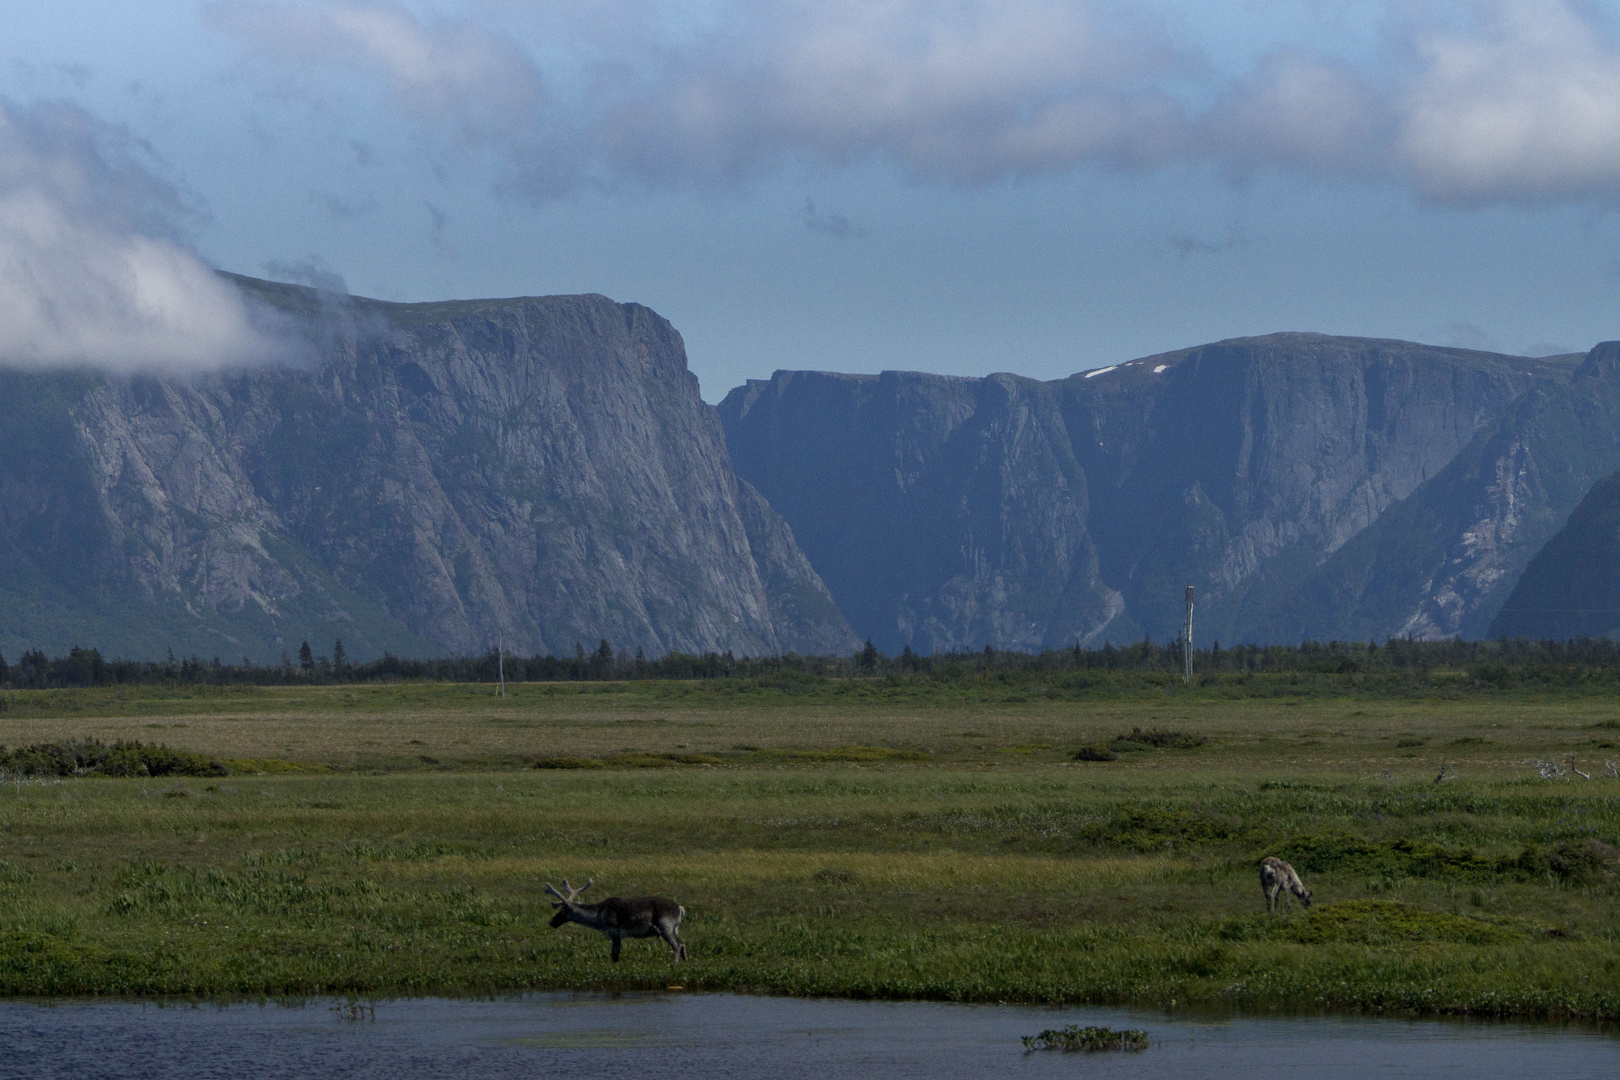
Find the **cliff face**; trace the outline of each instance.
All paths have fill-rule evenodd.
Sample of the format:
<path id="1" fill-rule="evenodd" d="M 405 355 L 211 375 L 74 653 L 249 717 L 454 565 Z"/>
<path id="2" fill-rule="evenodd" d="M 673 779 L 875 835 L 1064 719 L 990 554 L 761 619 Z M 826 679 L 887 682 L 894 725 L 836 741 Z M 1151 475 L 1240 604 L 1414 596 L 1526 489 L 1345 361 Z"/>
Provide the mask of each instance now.
<path id="1" fill-rule="evenodd" d="M 1033 649 L 1177 635 L 1183 584 L 1199 588 L 1197 638 L 1225 642 L 1560 631 L 1532 618 L 1536 609 L 1574 604 L 1581 587 L 1564 566 L 1606 566 L 1604 491 L 1569 518 L 1594 482 L 1620 468 L 1620 343 L 1549 362 L 1386 341 L 1288 334 L 1218 343 L 1057 380 L 787 372 L 735 389 L 717 410 L 703 405 L 675 329 L 648 309 L 589 296 L 396 305 L 236 279 L 289 316 L 311 342 L 307 364 L 188 378 L 0 371 L 0 650 L 92 644 L 119 656 L 174 652 L 274 660 L 306 638 L 323 652 L 340 636 L 353 656 L 484 651 L 499 637 L 518 652 L 572 652 L 575 643 L 647 650 L 850 653 L 866 635 L 885 650 Z M 1571 518 L 1509 599 L 1524 567 Z"/>
<path id="2" fill-rule="evenodd" d="M 333 312 L 310 290 L 239 280 L 310 328 L 320 359 L 308 368 L 238 372 L 189 379 L 5 372 L 4 424 L 13 437 L 0 450 L 0 568 L 14 604 L 0 635 L 6 649 L 85 642 L 134 656 L 177 651 L 270 658 L 305 638 L 322 645 L 341 635 L 350 653 L 483 651 L 500 636 L 515 651 L 562 653 L 604 637 L 622 649 L 763 652 L 854 649 L 854 639 L 780 518 L 736 484 L 715 413 L 702 403 L 678 333 L 650 310 L 593 296 L 399 305 L 352 299 Z"/>
<path id="3" fill-rule="evenodd" d="M 1564 527 L 1533 558 L 1490 627 L 1490 634 L 1541 639 L 1564 639 L 1583 636 L 1613 637 L 1620 633 L 1620 470 L 1598 482 L 1572 513 Z"/>
<path id="4" fill-rule="evenodd" d="M 1542 380 L 1493 423 L 1486 425 L 1447 467 L 1337 553 L 1298 594 L 1340 613 L 1346 637 L 1373 630 L 1419 637 L 1485 636 L 1532 557 L 1549 541 L 1593 484 L 1620 465 L 1620 350 L 1613 343 L 1596 347 L 1576 369 Z"/>
<path id="5" fill-rule="evenodd" d="M 1526 505 L 1542 488 L 1553 487 L 1558 498 L 1548 501 L 1551 510 L 1566 503 L 1597 476 L 1564 521 L 1555 512 L 1541 514 L 1523 538 L 1522 546 L 1533 551 L 1538 540 L 1552 534 L 1534 555 L 1516 582 L 1504 577 L 1499 588 L 1513 587 L 1487 634 L 1561 639 L 1579 636 L 1614 636 L 1620 633 L 1620 470 L 1620 443 L 1620 342 L 1609 342 L 1594 349 L 1571 385 L 1576 392 L 1566 406 L 1537 426 L 1545 439 L 1501 445 L 1508 452 L 1484 457 L 1494 483 L 1487 487 L 1488 507 Z"/>
<path id="6" fill-rule="evenodd" d="M 1030 649 L 1096 636 L 1124 607 L 1117 593 L 1098 582 L 1096 547 L 1087 529 L 1087 486 L 1064 431 L 1058 397 L 1048 385 L 1003 374 L 978 380 L 901 373 L 855 376 L 787 372 L 733 391 L 719 407 L 738 472 L 783 515 L 851 623 L 883 649 L 897 652 L 907 643 L 923 652 L 983 647 Z"/>
<path id="7" fill-rule="evenodd" d="M 1581 406 L 1572 365 L 1388 341 L 1282 334 L 1220 343 L 1044 383 L 1000 375 L 974 381 L 890 372 L 873 378 L 787 372 L 734 390 L 720 408 L 736 469 L 784 515 L 856 630 L 888 649 L 1014 648 L 1177 635 L 1184 583 L 1199 587 L 1198 637 L 1231 642 L 1341 636 L 1348 630 L 1439 636 L 1487 622 L 1504 595 L 1494 583 L 1515 575 L 1534 548 L 1541 518 L 1568 513 L 1567 485 L 1542 486 L 1501 511 L 1513 519 L 1490 544 L 1470 539 L 1492 511 L 1458 508 L 1469 482 L 1438 479 L 1468 452 L 1490 456 L 1493 433 L 1557 427 L 1551 413 Z M 1361 592 L 1347 582 L 1367 560 L 1339 556 L 1397 507 L 1436 517 L 1443 567 L 1412 558 L 1363 575 Z M 1411 543 L 1387 529 L 1391 545 Z"/>

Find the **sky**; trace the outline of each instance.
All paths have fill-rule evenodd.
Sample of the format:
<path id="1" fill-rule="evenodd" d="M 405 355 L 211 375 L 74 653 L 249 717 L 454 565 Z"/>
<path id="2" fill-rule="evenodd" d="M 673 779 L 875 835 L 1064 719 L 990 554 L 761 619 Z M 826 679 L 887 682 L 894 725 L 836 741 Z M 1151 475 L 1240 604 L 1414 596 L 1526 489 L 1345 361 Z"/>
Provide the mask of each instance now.
<path id="1" fill-rule="evenodd" d="M 1534 355 L 1583 350 L 1620 334 L 1620 0 L 1117 0 L 460 1 L 10 0 L 0 9 L 0 356 L 17 365 L 189 370 L 274 361 L 287 345 L 282 328 L 209 271 L 210 267 L 400 301 L 591 292 L 648 305 L 677 325 L 707 400 L 778 369 L 1024 374 L 1044 379 L 1227 337 L 1293 330 L 1389 337 Z"/>

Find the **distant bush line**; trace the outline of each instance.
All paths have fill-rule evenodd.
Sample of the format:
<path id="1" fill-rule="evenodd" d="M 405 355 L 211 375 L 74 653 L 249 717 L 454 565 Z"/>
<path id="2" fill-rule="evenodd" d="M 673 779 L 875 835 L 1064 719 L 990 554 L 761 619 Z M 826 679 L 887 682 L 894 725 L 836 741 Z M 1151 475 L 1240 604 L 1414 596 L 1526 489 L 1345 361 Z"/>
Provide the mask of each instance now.
<path id="1" fill-rule="evenodd" d="M 577 645 L 573 656 L 504 656 L 505 679 L 514 682 L 728 679 L 757 681 L 785 690 L 819 679 L 877 679 L 955 683 L 990 680 L 1008 684 L 1055 685 L 1067 690 L 1148 688 L 1183 684 L 1180 643 L 1157 644 L 1147 639 L 1125 647 L 1051 649 L 1036 653 L 987 649 L 968 653 L 886 655 L 871 645 L 850 656 L 735 657 L 732 653 L 676 654 L 651 659 L 601 641 L 592 653 Z M 1194 651 L 1195 686 L 1243 694 L 1413 690 L 1442 687 L 1494 690 L 1572 688 L 1620 692 L 1620 643 L 1605 639 L 1460 641 L 1390 640 L 1383 644 L 1338 641 L 1223 648 L 1218 644 Z M 348 661 L 338 640 L 330 655 L 316 656 L 306 643 L 298 657 L 271 664 L 192 657 L 153 661 L 104 658 L 98 649 L 76 647 L 56 658 L 32 649 L 10 664 L 0 655 L 0 689 L 32 689 L 134 685 L 219 685 L 282 686 L 400 682 L 496 683 L 498 675 L 497 653 L 412 660 L 388 655 L 366 662 Z"/>
<path id="2" fill-rule="evenodd" d="M 154 776 L 225 776 L 230 770 L 222 763 L 193 752 L 177 749 L 161 744 L 147 744 L 137 741 L 119 741 L 109 745 L 95 739 L 71 739 L 52 743 L 40 743 L 13 749 L 0 745 L 0 774 L 68 777 L 93 774 L 114 777 Z"/>

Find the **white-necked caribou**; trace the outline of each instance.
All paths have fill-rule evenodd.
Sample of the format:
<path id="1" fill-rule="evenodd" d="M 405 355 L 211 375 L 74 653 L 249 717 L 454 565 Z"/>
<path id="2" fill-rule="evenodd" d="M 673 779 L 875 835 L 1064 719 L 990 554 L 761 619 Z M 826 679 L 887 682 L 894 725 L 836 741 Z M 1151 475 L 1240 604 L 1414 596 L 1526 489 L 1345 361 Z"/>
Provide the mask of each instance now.
<path id="1" fill-rule="evenodd" d="M 619 962 L 622 938 L 662 937 L 671 947 L 676 961 L 686 958 L 686 948 L 677 931 L 685 913 L 684 907 L 669 899 L 655 896 L 627 898 L 610 897 L 596 904 L 578 903 L 577 896 L 595 883 L 593 878 L 577 890 L 563 879 L 566 896 L 547 882 L 544 890 L 558 899 L 552 902 L 556 912 L 549 924 L 555 929 L 571 921 L 601 933 L 612 941 L 611 960 Z"/>
<path id="2" fill-rule="evenodd" d="M 1267 856 L 1261 861 L 1260 872 L 1262 889 L 1265 895 L 1268 913 L 1279 909 L 1289 893 L 1297 897 L 1304 908 L 1312 904 L 1312 893 L 1306 889 L 1296 871 L 1286 860 L 1273 856 Z"/>

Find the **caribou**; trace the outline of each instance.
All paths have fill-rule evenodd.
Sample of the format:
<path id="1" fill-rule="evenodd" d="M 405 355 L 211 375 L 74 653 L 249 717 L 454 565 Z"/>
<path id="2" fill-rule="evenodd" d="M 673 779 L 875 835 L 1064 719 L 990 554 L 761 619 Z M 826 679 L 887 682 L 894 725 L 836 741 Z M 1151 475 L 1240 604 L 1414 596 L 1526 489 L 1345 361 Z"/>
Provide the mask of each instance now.
<path id="1" fill-rule="evenodd" d="M 1277 910 L 1286 899 L 1285 890 L 1296 896 L 1304 907 L 1310 907 L 1313 896 L 1304 886 L 1298 875 L 1289 863 L 1275 856 L 1267 856 L 1261 861 L 1260 868 L 1261 885 L 1265 895 L 1268 913 Z"/>
<path id="2" fill-rule="evenodd" d="M 611 958 L 614 963 L 620 961 L 621 943 L 624 937 L 640 938 L 661 936 L 672 948 L 676 962 L 686 958 L 687 950 L 678 933 L 678 927 L 686 913 L 684 907 L 671 900 L 658 896 L 626 898 L 611 897 L 595 904 L 578 903 L 578 895 L 594 884 L 594 877 L 577 890 L 564 878 L 562 883 L 567 895 L 545 882 L 545 891 L 558 899 L 552 902 L 556 912 L 549 925 L 558 929 L 570 921 L 599 932 L 612 941 Z"/>

